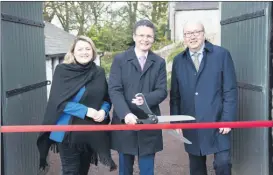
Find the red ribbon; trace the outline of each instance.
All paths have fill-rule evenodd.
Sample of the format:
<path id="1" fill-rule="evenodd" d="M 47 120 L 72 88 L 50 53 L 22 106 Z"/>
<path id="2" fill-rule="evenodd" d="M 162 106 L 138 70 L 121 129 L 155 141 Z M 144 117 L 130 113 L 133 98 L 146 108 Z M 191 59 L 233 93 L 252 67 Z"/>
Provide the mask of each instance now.
<path id="1" fill-rule="evenodd" d="M 264 121 L 258 120 L 260 121 L 251 121 L 229 122 L 218 122 L 196 123 L 187 123 L 165 124 L 149 124 L 127 125 L 61 125 L 63 126 L 57 125 L 27 125 L 5 126 L 1 126 L 0 131 L 2 133 L 26 132 L 37 132 L 60 131 L 97 131 L 124 130 L 145 130 L 168 129 L 196 129 L 217 128 L 221 128 L 225 127 L 230 128 L 256 128 L 273 127 L 273 121 L 264 120 Z"/>

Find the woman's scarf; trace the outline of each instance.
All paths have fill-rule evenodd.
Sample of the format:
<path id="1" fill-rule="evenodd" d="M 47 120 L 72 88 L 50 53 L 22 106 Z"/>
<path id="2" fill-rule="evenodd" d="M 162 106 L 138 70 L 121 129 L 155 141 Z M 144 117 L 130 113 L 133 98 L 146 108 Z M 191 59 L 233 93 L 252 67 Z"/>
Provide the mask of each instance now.
<path id="1" fill-rule="evenodd" d="M 84 85 L 87 89 L 79 102 L 80 103 L 93 108 L 99 110 L 104 101 L 110 102 L 108 94 L 108 89 L 104 70 L 100 67 L 96 66 L 94 62 L 91 62 L 86 65 L 82 65 L 78 63 L 74 64 L 60 64 L 56 67 L 51 88 L 46 110 L 44 117 L 43 125 L 55 125 L 63 112 L 66 105 L 77 93 Z M 83 145 L 93 152 L 92 163 L 97 164 L 98 159 L 103 164 L 109 166 L 111 171 L 116 169 L 116 166 L 111 157 L 110 142 L 110 133 L 107 131 L 97 131 L 95 132 L 66 132 L 66 137 L 71 146 L 83 146 Z M 50 147 L 56 143 L 49 139 L 50 132 L 43 132 L 38 136 L 37 144 L 40 155 L 40 168 L 44 169 L 47 165 L 46 160 Z M 70 124 L 84 125 L 107 124 L 110 122 L 109 118 L 101 123 L 95 122 L 94 120 L 87 117 L 83 120 L 72 116 Z"/>

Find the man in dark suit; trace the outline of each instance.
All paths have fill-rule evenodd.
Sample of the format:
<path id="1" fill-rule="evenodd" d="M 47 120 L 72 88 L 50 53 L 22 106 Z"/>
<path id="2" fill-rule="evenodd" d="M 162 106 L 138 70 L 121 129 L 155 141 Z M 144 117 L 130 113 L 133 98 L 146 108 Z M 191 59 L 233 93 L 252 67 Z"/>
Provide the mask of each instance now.
<path id="1" fill-rule="evenodd" d="M 203 25 L 199 22 L 189 22 L 185 24 L 183 32 L 184 36 L 184 41 L 187 47 L 183 52 L 174 57 L 172 72 L 170 98 L 170 111 L 171 115 L 177 115 L 182 114 L 195 116 L 197 122 L 216 122 L 235 121 L 237 113 L 237 88 L 235 71 L 233 62 L 230 54 L 228 50 L 222 47 L 217 46 L 205 40 L 205 30 Z M 220 128 L 218 129 L 191 129 L 183 130 L 183 135 L 192 141 L 191 145 L 185 143 L 185 150 L 188 152 L 190 165 L 190 175 L 207 175 L 206 160 L 206 155 L 214 154 L 214 168 L 217 175 L 231 175 L 231 142 L 230 135 L 231 128 Z M 182 130 L 177 130 L 178 134 L 182 134 Z"/>
<path id="2" fill-rule="evenodd" d="M 143 99 L 134 96 L 138 93 L 143 93 L 149 106 L 154 114 L 160 115 L 159 105 L 167 96 L 166 64 L 164 59 L 154 53 L 150 50 L 154 41 L 155 33 L 155 27 L 149 20 L 140 20 L 135 25 L 133 32 L 134 46 L 122 53 L 115 56 L 111 68 L 109 79 L 109 93 L 114 109 L 112 121 L 112 124 L 120 124 L 124 123 L 129 124 L 136 124 L 136 119 L 144 119 L 148 117 L 144 112 L 138 109 L 137 105 L 143 104 Z M 155 153 L 163 150 L 162 131 L 160 130 L 149 130 L 135 131 L 131 131 L 112 131 L 112 148 L 119 152 L 119 175 L 132 175 L 135 156 L 138 156 L 138 161 L 141 175 L 154 175 L 154 163 Z"/>

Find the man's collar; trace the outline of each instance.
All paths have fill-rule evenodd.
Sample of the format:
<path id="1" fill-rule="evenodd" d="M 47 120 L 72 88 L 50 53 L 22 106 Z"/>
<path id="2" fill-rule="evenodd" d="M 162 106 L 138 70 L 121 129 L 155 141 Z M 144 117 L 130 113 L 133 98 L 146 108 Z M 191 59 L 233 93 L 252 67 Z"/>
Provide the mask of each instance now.
<path id="1" fill-rule="evenodd" d="M 141 58 L 139 57 L 143 56 L 142 54 L 138 52 L 136 48 L 134 48 L 135 53 L 137 58 Z M 144 56 L 146 57 L 147 59 L 148 55 L 148 51 L 147 51 Z"/>
<path id="2" fill-rule="evenodd" d="M 213 50 L 213 44 L 206 40 L 205 39 L 204 49 L 205 51 L 212 52 Z M 189 50 L 188 46 L 182 53 L 182 55 L 186 54 Z"/>
<path id="3" fill-rule="evenodd" d="M 197 52 L 193 52 L 189 50 L 189 52 L 191 56 L 195 53 L 200 53 L 201 55 L 203 51 L 205 46 L 205 42 L 204 42 L 201 47 Z"/>

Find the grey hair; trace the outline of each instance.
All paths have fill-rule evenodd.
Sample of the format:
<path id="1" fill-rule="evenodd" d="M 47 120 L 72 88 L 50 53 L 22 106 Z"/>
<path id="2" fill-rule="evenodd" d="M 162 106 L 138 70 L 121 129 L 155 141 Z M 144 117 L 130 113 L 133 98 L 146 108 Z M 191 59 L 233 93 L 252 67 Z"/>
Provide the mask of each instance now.
<path id="1" fill-rule="evenodd" d="M 189 20 L 191 21 L 186 21 L 183 26 L 184 26 L 183 29 L 183 34 L 184 32 L 185 26 L 189 24 L 199 24 L 204 32 L 205 34 L 205 28 L 203 24 L 200 20 Z"/>

